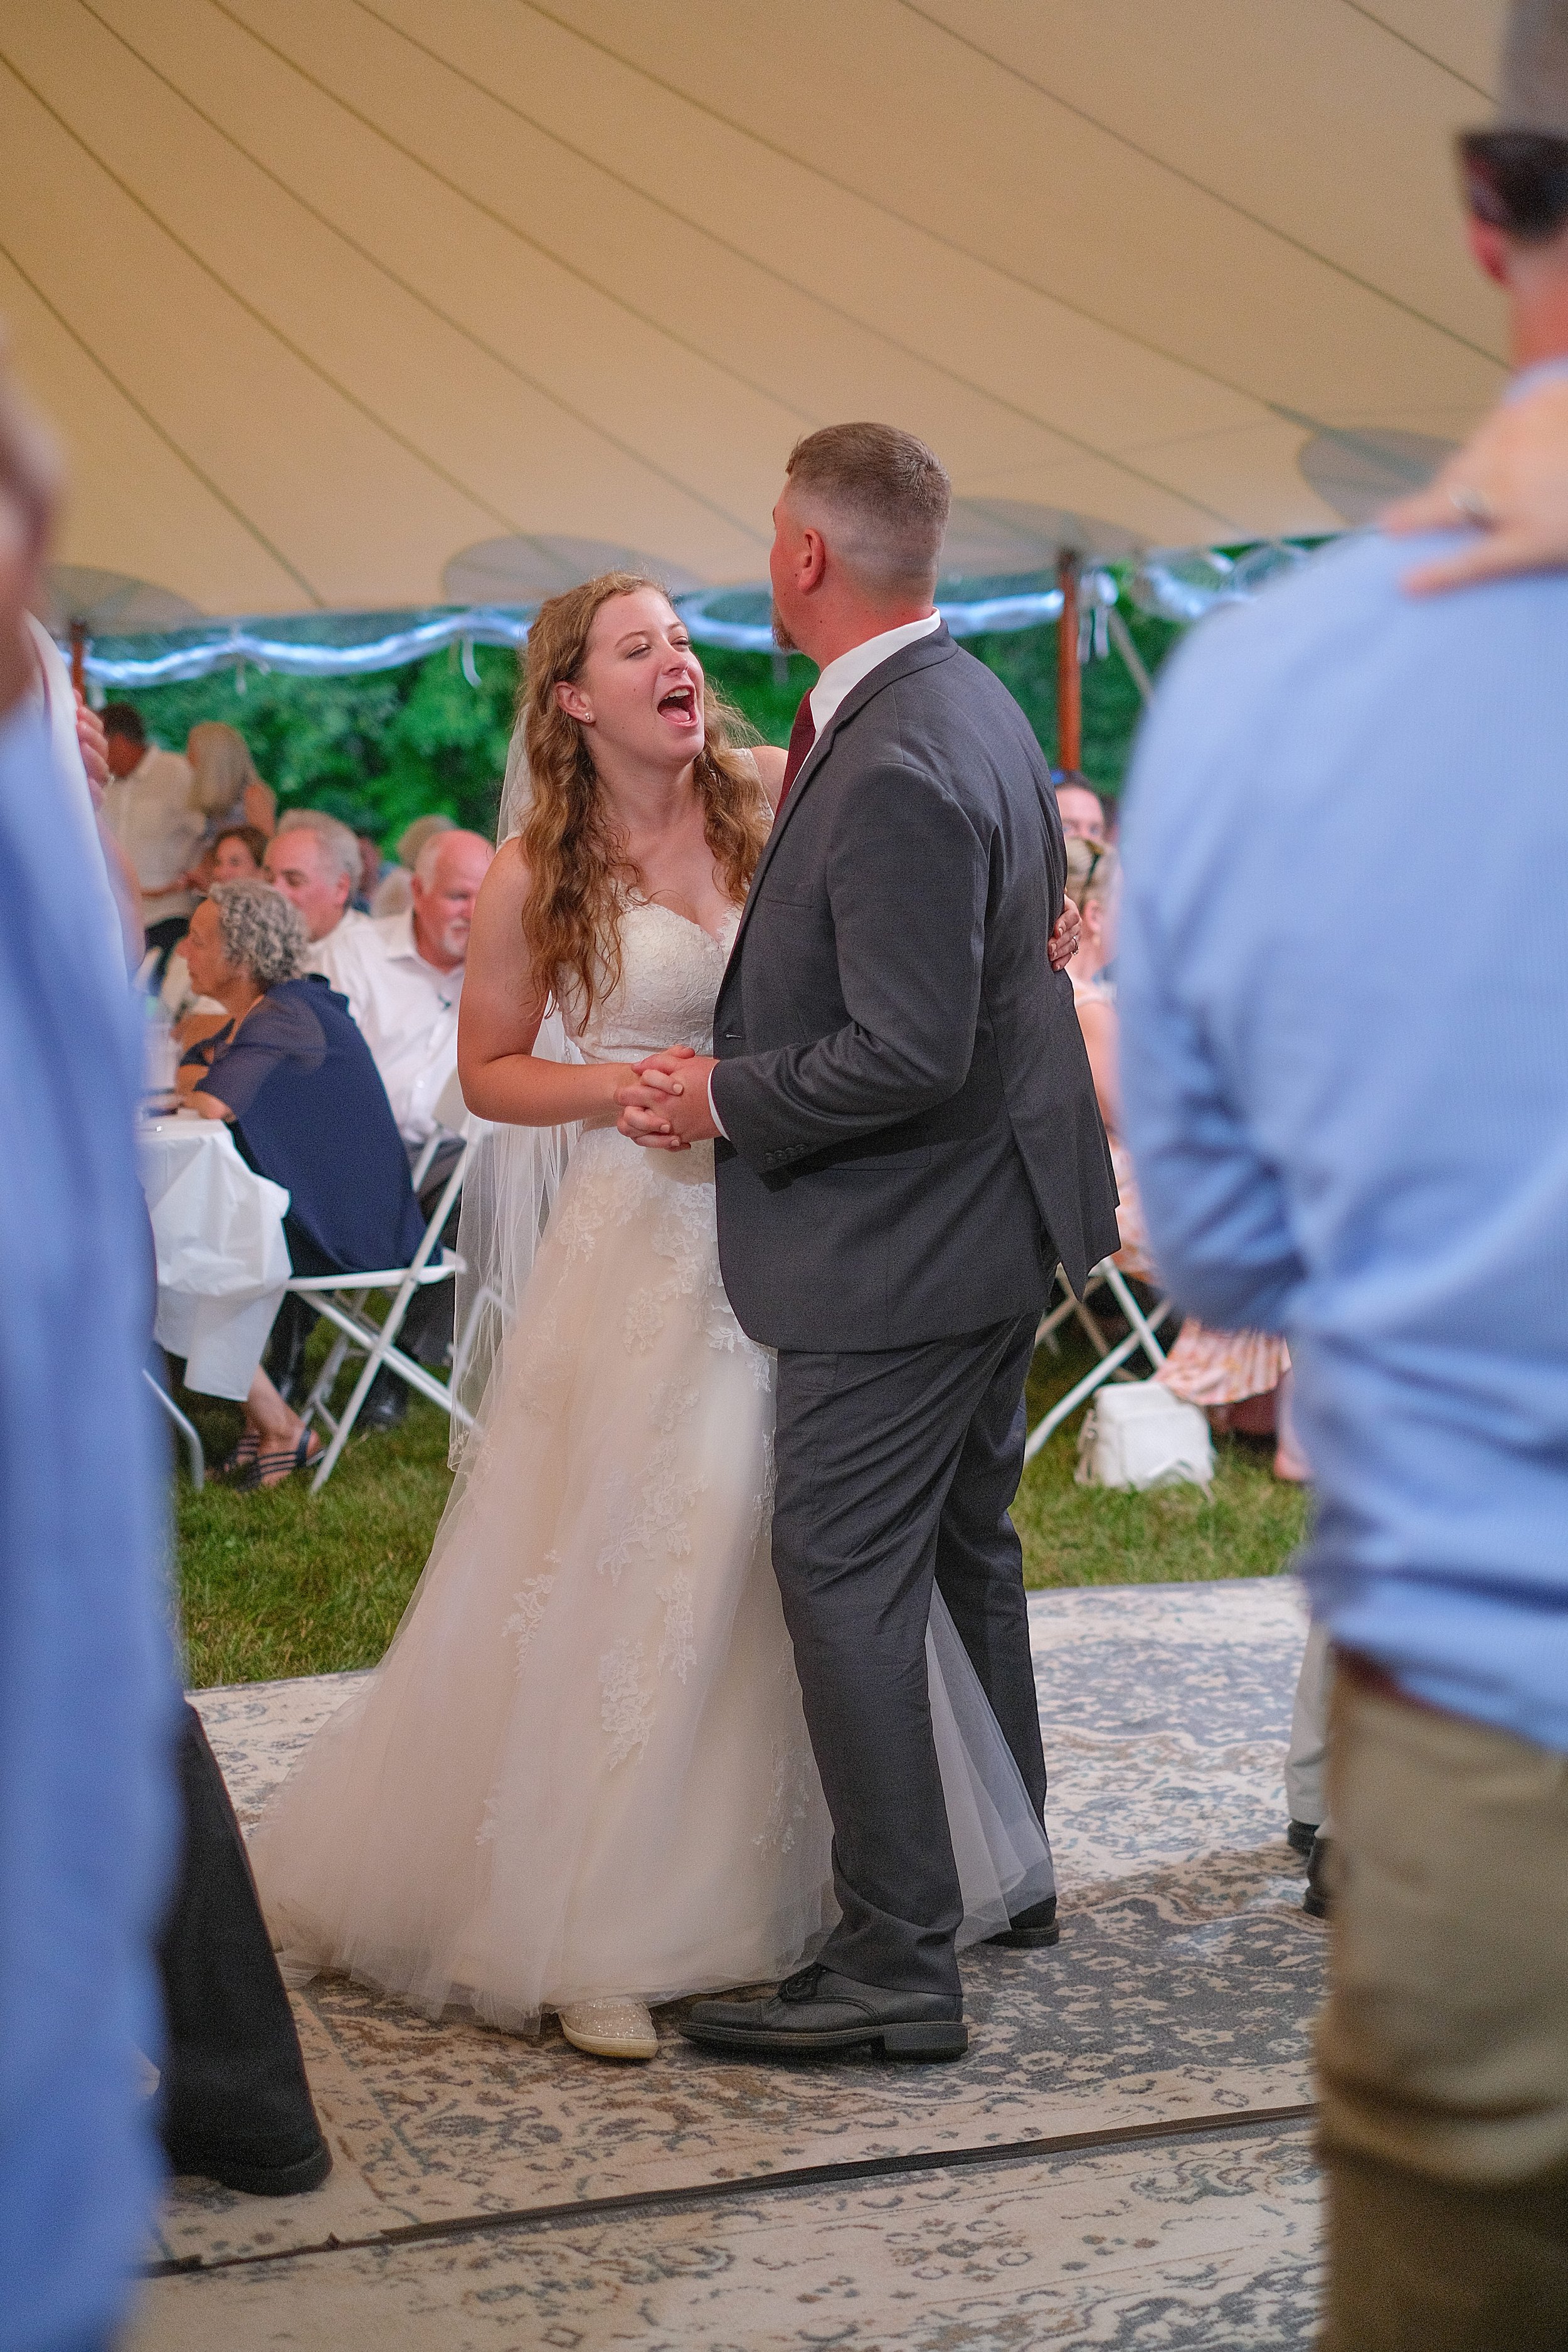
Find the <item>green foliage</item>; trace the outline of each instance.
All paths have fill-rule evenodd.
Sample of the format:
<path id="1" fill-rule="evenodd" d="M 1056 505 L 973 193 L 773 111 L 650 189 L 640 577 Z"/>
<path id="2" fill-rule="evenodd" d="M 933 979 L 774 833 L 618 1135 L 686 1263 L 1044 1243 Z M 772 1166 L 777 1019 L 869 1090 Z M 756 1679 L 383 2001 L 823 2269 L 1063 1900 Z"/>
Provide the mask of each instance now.
<path id="1" fill-rule="evenodd" d="M 1083 672 L 1081 770 L 1100 791 L 1113 796 L 1120 792 L 1142 709 L 1139 688 L 1114 646 L 1105 660 L 1090 660 Z M 1051 625 L 1007 634 L 986 634 L 963 640 L 965 647 L 1000 677 L 1019 703 L 1053 765 L 1057 764 L 1057 627 Z M 1124 599 L 1120 609 L 1147 670 L 1154 675 L 1181 631 L 1173 625 L 1144 616 Z"/>
<path id="2" fill-rule="evenodd" d="M 261 774 L 279 794 L 280 806 L 312 805 L 328 809 L 391 850 L 405 826 L 418 815 L 440 811 L 486 835 L 493 830 L 518 683 L 515 657 L 503 648 L 475 648 L 479 687 L 468 685 L 453 647 L 406 667 L 358 679 L 305 679 L 247 671 L 242 691 L 233 670 L 135 697 L 152 736 L 176 748 L 198 720 L 221 719 L 244 734 Z M 786 744 L 796 705 L 816 674 L 804 658 L 706 650 L 701 657 L 716 689 L 737 706 L 765 742 Z M 1096 783 L 1111 793 L 1120 788 L 1141 709 L 1138 691 L 1115 652 L 1085 671 L 1083 767 Z M 1047 627 L 966 639 L 966 647 L 999 676 L 1019 701 L 1048 757 L 1056 755 L 1056 628 Z M 1155 670 L 1178 631 L 1121 607 L 1147 667 Z"/>
<path id="3" fill-rule="evenodd" d="M 482 833 L 492 834 L 510 732 L 517 677 L 515 657 L 504 648 L 476 647 L 477 689 L 464 678 L 455 647 L 403 668 L 359 678 L 310 679 L 247 671 L 242 692 L 232 670 L 135 697 L 151 734 L 176 748 L 197 720 L 221 719 L 245 735 L 260 774 L 277 792 L 280 804 L 323 807 L 390 849 L 405 825 L 421 814 L 441 812 Z"/>

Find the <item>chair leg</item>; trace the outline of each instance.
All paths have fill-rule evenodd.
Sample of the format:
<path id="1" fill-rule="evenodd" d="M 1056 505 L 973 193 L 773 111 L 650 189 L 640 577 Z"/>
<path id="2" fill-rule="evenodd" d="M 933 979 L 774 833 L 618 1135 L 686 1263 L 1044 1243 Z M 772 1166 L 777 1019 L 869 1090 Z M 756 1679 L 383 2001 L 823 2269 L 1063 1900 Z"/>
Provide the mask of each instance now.
<path id="1" fill-rule="evenodd" d="M 373 1345 L 369 1348 L 364 1366 L 338 1420 L 330 1444 L 311 1481 L 311 1492 L 319 1492 L 330 1477 L 363 1408 L 375 1377 L 395 1343 L 416 1286 L 410 1282 L 404 1283 Z M 345 1339 L 342 1343 L 345 1349 L 349 1344 Z"/>
<path id="2" fill-rule="evenodd" d="M 1173 1310 L 1170 1297 L 1161 1301 L 1151 1317 L 1145 1317 L 1121 1270 L 1112 1264 L 1107 1264 L 1104 1276 L 1132 1330 L 1137 1333 L 1140 1344 L 1154 1369 L 1158 1370 L 1165 1360 L 1165 1352 L 1156 1335 L 1159 1326 L 1166 1320 Z"/>
<path id="3" fill-rule="evenodd" d="M 185 1444 L 193 1486 L 196 1492 L 202 1491 L 205 1485 L 205 1454 L 198 1432 L 173 1398 L 145 1365 L 142 1376 Z"/>
<path id="4" fill-rule="evenodd" d="M 330 1397 L 343 1361 L 349 1350 L 350 1343 L 346 1336 L 339 1335 L 331 1344 L 321 1372 L 301 1409 L 301 1418 L 307 1423 L 311 1422 Z"/>

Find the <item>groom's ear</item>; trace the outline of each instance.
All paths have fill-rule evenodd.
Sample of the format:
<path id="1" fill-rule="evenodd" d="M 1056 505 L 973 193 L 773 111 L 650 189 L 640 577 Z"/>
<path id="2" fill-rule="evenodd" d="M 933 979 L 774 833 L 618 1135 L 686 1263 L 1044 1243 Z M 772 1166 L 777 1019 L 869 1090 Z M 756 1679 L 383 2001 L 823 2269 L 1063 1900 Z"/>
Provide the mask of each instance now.
<path id="1" fill-rule="evenodd" d="M 797 572 L 797 584 L 803 593 L 810 593 L 819 587 L 826 572 L 828 558 L 826 543 L 820 530 L 813 525 L 805 525 L 801 532 L 801 549 Z"/>

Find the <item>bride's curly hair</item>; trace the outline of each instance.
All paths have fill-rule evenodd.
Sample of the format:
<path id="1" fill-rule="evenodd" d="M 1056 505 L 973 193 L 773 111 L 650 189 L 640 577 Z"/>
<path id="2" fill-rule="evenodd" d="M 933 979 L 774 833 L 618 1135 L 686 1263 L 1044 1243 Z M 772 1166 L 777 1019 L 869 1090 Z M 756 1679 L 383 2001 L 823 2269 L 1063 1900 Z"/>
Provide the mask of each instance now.
<path id="1" fill-rule="evenodd" d="M 660 582 L 635 572 L 615 570 L 544 602 L 530 628 L 518 710 L 527 751 L 530 798 L 520 837 L 531 877 L 521 923 L 538 985 L 570 999 L 582 1020 L 621 975 L 619 911 L 639 878 L 606 807 L 583 727 L 559 706 L 556 684 L 579 679 L 593 622 L 604 604 L 645 589 L 667 595 Z M 737 744 L 757 740 L 743 719 L 704 681 L 705 746 L 694 763 L 694 782 L 703 808 L 705 836 L 731 898 L 742 902 L 766 836 L 772 815 L 753 766 Z"/>

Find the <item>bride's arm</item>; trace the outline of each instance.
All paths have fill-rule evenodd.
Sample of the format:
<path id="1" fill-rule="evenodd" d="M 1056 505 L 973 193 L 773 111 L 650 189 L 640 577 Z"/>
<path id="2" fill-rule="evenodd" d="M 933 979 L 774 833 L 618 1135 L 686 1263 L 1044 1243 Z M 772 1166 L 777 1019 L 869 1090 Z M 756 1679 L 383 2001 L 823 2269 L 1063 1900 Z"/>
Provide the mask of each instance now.
<path id="1" fill-rule="evenodd" d="M 614 1090 L 630 1081 L 631 1066 L 565 1064 L 533 1055 L 532 1049 L 547 1003 L 532 978 L 521 925 L 529 877 L 516 839 L 502 845 L 489 870 L 475 905 L 459 1012 L 458 1066 L 465 1101 L 471 1111 L 493 1122 L 526 1126 L 613 1123 L 618 1115 Z"/>

